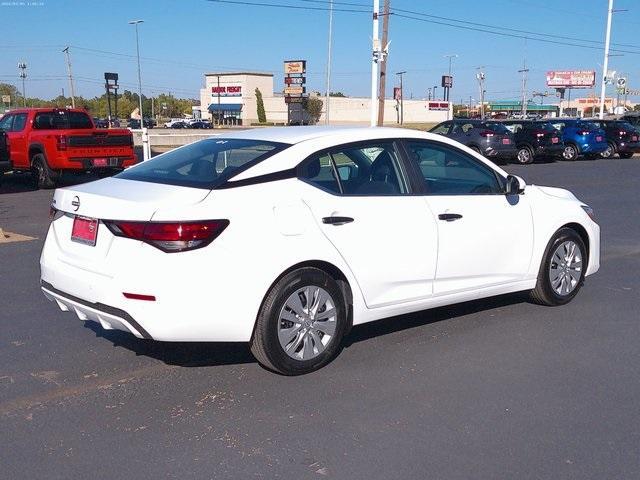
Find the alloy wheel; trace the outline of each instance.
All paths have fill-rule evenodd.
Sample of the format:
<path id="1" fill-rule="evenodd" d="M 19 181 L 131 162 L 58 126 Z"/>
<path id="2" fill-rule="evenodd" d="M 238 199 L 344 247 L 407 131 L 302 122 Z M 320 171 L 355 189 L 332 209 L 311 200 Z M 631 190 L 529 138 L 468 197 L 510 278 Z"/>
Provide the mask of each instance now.
<path id="1" fill-rule="evenodd" d="M 523 148 L 518 151 L 517 155 L 517 159 L 519 163 L 524 164 L 530 163 L 531 159 L 531 151 L 527 148 Z"/>
<path id="2" fill-rule="evenodd" d="M 557 295 L 564 296 L 569 295 L 577 287 L 582 275 L 582 253 L 580 248 L 573 240 L 567 240 L 559 245 L 556 249 L 552 257 L 549 267 L 549 278 L 552 288 Z"/>
<path id="3" fill-rule="evenodd" d="M 335 336 L 337 323 L 336 303 L 329 293 L 321 287 L 311 285 L 300 288 L 290 295 L 282 308 L 279 316 L 278 331 L 278 337 L 280 345 L 287 355 L 293 359 L 306 361 L 315 358 L 323 352 Z"/>
<path id="4" fill-rule="evenodd" d="M 563 151 L 562 155 L 564 159 L 569 160 L 573 160 L 576 156 L 576 152 L 575 148 L 571 145 L 566 145 Z"/>

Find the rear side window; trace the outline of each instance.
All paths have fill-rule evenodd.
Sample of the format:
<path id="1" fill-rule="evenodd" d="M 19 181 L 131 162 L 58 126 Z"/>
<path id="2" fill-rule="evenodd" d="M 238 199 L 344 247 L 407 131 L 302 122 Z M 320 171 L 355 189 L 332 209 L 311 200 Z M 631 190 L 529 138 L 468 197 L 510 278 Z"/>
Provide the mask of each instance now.
<path id="1" fill-rule="evenodd" d="M 432 133 L 444 135 L 446 135 L 450 132 L 451 124 L 449 123 L 443 123 L 439 125 L 438 125 L 429 131 Z"/>
<path id="2" fill-rule="evenodd" d="M 180 186 L 208 189 L 212 189 L 220 186 L 233 176 L 286 148 L 288 145 L 279 143 L 254 140 L 232 139 L 224 139 L 215 138 L 200 141 L 169 152 L 124 171 L 116 176 L 118 178 Z"/>
<path id="3" fill-rule="evenodd" d="M 41 130 L 81 129 L 92 129 L 93 125 L 91 119 L 88 114 L 81 112 L 61 110 L 53 110 L 55 111 L 37 113 L 34 120 L 34 128 Z"/>
<path id="4" fill-rule="evenodd" d="M 402 195 L 408 192 L 406 181 L 393 142 L 373 142 L 345 146 L 313 156 L 301 165 L 299 177 L 325 190 L 345 195 L 368 196 Z"/>
<path id="5" fill-rule="evenodd" d="M 27 114 L 25 113 L 15 114 L 12 129 L 11 131 L 15 132 L 19 132 L 23 130 L 24 130 L 27 120 Z"/>
<path id="6" fill-rule="evenodd" d="M 4 117 L 0 118 L 0 129 L 6 132 L 12 131 L 11 130 L 12 126 L 14 117 L 16 117 L 13 115 L 5 115 Z"/>

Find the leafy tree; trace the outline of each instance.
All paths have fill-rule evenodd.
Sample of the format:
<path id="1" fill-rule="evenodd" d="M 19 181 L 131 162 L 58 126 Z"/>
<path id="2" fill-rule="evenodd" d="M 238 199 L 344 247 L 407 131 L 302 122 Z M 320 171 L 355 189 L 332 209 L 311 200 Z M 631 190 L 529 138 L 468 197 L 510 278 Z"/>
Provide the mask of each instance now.
<path id="1" fill-rule="evenodd" d="M 339 97 L 346 98 L 346 94 L 345 96 L 342 92 L 330 92 L 329 95 L 329 97 Z"/>
<path id="2" fill-rule="evenodd" d="M 257 110 L 258 122 L 261 123 L 266 123 L 267 119 L 266 118 L 266 114 L 264 106 L 264 103 L 261 91 L 257 88 L 256 87 L 255 91 L 257 106 Z"/>
<path id="3" fill-rule="evenodd" d="M 323 106 L 323 101 L 318 97 L 309 97 L 306 103 L 305 109 L 315 124 L 317 123 L 321 115 Z"/>

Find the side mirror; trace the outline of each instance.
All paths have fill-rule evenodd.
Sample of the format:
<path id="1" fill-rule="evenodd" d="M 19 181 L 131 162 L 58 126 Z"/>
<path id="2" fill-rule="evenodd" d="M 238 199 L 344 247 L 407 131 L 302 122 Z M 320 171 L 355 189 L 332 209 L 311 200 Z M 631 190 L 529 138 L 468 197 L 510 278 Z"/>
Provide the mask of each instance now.
<path id="1" fill-rule="evenodd" d="M 521 178 L 517 176 L 513 175 L 508 175 L 506 179 L 505 192 L 506 195 L 518 195 L 524 193 L 526 185 L 525 181 Z"/>

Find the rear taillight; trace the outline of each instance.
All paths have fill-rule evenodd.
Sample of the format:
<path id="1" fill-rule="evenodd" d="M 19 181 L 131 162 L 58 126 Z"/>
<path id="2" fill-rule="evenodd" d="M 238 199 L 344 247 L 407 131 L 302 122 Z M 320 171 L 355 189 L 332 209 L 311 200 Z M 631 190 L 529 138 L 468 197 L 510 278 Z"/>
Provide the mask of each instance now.
<path id="1" fill-rule="evenodd" d="M 140 222 L 118 221 L 102 221 L 114 235 L 142 241 L 168 253 L 192 250 L 206 246 L 219 236 L 229 224 L 229 220 L 207 220 L 203 221 L 181 222 Z"/>
<path id="2" fill-rule="evenodd" d="M 579 134 L 577 135 L 585 136 L 589 134 L 590 132 L 586 130 L 582 130 L 577 132 Z"/>
<path id="3" fill-rule="evenodd" d="M 628 133 L 625 131 L 619 131 L 619 135 L 622 136 L 626 135 Z"/>
<path id="4" fill-rule="evenodd" d="M 56 142 L 57 150 L 67 150 L 68 142 L 67 136 L 63 135 L 58 135 L 56 139 Z"/>
<path id="5" fill-rule="evenodd" d="M 483 137 L 493 137 L 495 133 L 489 130 L 484 130 L 479 132 L 479 135 Z"/>
<path id="6" fill-rule="evenodd" d="M 535 135 L 537 138 L 541 138 L 545 136 L 545 132 L 543 131 L 534 131 Z"/>

